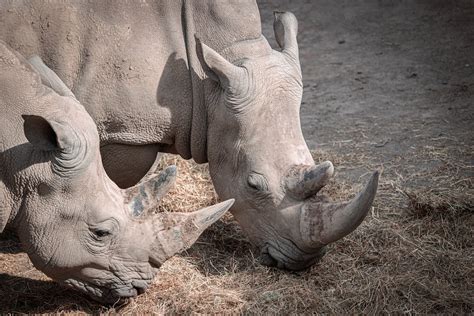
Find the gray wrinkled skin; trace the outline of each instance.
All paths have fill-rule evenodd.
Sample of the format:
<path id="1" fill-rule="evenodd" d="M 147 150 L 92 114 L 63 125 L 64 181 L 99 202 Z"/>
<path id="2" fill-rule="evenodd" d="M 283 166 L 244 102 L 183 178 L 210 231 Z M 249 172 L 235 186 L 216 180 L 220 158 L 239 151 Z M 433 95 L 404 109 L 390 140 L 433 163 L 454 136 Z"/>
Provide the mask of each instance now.
<path id="1" fill-rule="evenodd" d="M 105 170 L 120 187 L 132 186 L 144 176 L 153 163 L 158 151 L 176 153 L 187 159 L 192 158 L 199 163 L 208 163 L 215 188 L 221 198 L 236 198 L 233 213 L 253 243 L 262 248 L 262 263 L 295 270 L 307 268 L 322 256 L 325 245 L 344 237 L 359 225 L 369 210 L 376 193 L 378 173 L 374 174 L 363 192 L 351 202 L 332 204 L 316 195 L 334 173 L 330 162 L 315 166 L 300 129 L 299 110 L 303 90 L 297 43 L 297 20 L 291 13 L 275 13 L 275 37 L 281 49 L 273 50 L 262 35 L 259 13 L 255 1 L 203 1 L 169 0 L 134 3 L 130 1 L 102 2 L 28 2 L 24 5 L 3 5 L 0 37 L 26 55 L 39 54 L 73 92 L 91 115 L 98 127 Z"/>
<path id="2" fill-rule="evenodd" d="M 141 293 L 147 288 L 161 264 L 173 255 L 191 246 L 205 228 L 220 218 L 231 205 L 232 200 L 192 213 L 169 213 L 157 215 L 145 214 L 153 207 L 175 179 L 176 167 L 170 167 L 161 175 L 153 177 L 129 190 L 122 190 L 109 179 L 102 165 L 99 149 L 99 136 L 93 120 L 77 100 L 67 96 L 61 96 L 43 84 L 40 76 L 25 59 L 0 41 L 0 233 L 5 227 L 15 230 L 35 267 L 58 282 L 81 291 L 102 302 L 109 303 Z M 136 210 L 131 202 L 137 198 L 141 200 L 140 218 L 132 215 Z"/>

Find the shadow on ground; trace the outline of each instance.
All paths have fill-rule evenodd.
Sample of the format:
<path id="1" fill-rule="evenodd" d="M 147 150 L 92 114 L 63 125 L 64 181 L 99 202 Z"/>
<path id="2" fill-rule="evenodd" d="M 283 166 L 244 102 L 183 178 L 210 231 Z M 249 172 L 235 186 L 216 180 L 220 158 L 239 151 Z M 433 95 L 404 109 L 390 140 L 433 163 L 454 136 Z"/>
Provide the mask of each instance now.
<path id="1" fill-rule="evenodd" d="M 21 245 L 19 240 L 14 233 L 9 231 L 6 231 L 1 234 L 0 235 L 0 253 L 7 254 L 16 254 L 22 252 Z"/>
<path id="2" fill-rule="evenodd" d="M 87 313 L 91 313 L 100 311 L 101 307 L 74 291 L 63 288 L 53 281 L 36 280 L 27 278 L 0 273 L 0 291 L 3 295 L 0 299 L 0 313 L 54 313 L 64 311 L 82 311 Z"/>

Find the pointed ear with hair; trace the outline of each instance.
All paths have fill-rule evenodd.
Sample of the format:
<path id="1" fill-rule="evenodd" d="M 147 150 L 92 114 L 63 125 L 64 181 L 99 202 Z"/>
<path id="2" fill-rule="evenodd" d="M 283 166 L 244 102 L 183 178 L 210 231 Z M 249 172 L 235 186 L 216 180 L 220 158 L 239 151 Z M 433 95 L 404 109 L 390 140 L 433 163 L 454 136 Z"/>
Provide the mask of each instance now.
<path id="1" fill-rule="evenodd" d="M 33 68 L 39 73 L 43 84 L 54 90 L 57 93 L 62 96 L 66 96 L 77 100 L 75 96 L 72 92 L 66 85 L 53 70 L 48 67 L 39 56 L 34 55 L 27 60 Z"/>
<path id="2" fill-rule="evenodd" d="M 22 115 L 24 122 L 23 126 L 24 128 L 24 133 L 28 141 L 37 148 L 46 151 L 51 151 L 55 150 L 68 151 L 73 147 L 77 137 L 70 127 L 52 120 L 44 118 L 45 117 L 34 115 Z"/>
<path id="3" fill-rule="evenodd" d="M 199 41 L 200 46 L 204 63 L 209 69 L 215 77 L 210 79 L 218 80 L 222 88 L 226 90 L 234 88 L 234 89 L 242 83 L 242 80 L 245 80 L 246 76 L 246 72 L 244 68 L 235 65 L 228 61 L 222 56 L 210 47 Z"/>
<path id="4" fill-rule="evenodd" d="M 296 61 L 300 60 L 299 59 L 298 54 L 297 34 L 298 30 L 298 23 L 296 17 L 290 12 L 276 12 L 275 10 L 274 15 L 274 25 L 273 23 L 275 37 L 278 44 L 282 50 L 282 52 L 290 57 Z"/>

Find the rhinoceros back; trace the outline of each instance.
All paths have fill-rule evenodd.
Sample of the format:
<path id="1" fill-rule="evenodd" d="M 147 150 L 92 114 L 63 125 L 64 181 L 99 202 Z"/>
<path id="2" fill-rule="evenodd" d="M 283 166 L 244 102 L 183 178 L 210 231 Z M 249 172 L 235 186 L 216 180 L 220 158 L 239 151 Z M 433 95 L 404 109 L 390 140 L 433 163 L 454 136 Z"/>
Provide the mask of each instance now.
<path id="1" fill-rule="evenodd" d="M 130 1 L 70 1 L 30 1 L 7 1 L 0 4 L 0 38 L 27 57 L 38 54 L 45 62 L 68 86 L 92 116 L 101 129 L 112 138 L 125 132 L 129 134 L 144 135 L 143 143 L 149 143 L 154 141 L 149 122 L 145 118 L 155 118 L 163 113 L 158 107 L 171 107 L 170 102 L 189 103 L 192 95 L 181 92 L 188 85 L 186 55 L 181 24 L 181 5 L 179 1 L 134 2 Z M 167 80 L 180 84 L 171 86 L 177 91 L 167 91 L 173 98 L 164 95 L 160 100 L 162 104 L 157 104 L 157 91 L 163 70 L 169 62 L 173 63 L 173 68 L 166 72 Z"/>
<path id="2" fill-rule="evenodd" d="M 225 2 L 215 1 L 130 1 L 4 1 L 0 3 L 0 38 L 25 56 L 39 55 L 73 92 L 97 123 L 102 142 L 134 144 L 168 143 L 172 141 L 189 142 L 192 117 L 192 100 L 195 87 L 190 69 L 189 60 L 195 56 L 194 36 L 198 37 L 209 46 L 220 51 L 234 42 L 259 37 L 261 33 L 259 13 L 255 1 L 239 0 Z M 170 120 L 180 123 L 173 136 L 165 139 L 164 124 Z"/>
<path id="3" fill-rule="evenodd" d="M 35 111 L 41 112 L 42 108 L 32 109 L 28 106 L 30 100 L 36 97 L 36 94 L 41 85 L 40 77 L 33 70 L 22 56 L 7 46 L 4 42 L 0 41 L 0 150 L 0 232 L 2 232 L 10 218 L 12 205 L 10 205 L 11 201 L 11 193 L 17 189 L 7 185 L 6 183 L 12 183 L 12 179 L 17 171 L 23 168 L 22 162 L 30 156 L 28 148 L 24 145 L 27 141 L 23 134 L 21 115 Z"/>

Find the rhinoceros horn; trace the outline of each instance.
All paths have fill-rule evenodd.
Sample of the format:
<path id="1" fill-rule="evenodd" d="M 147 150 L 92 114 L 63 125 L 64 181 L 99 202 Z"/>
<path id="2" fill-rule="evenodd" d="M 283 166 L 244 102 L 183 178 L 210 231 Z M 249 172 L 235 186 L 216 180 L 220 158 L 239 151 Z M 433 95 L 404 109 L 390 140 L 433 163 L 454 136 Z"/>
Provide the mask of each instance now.
<path id="1" fill-rule="evenodd" d="M 162 172 L 135 186 L 124 190 L 125 202 L 129 207 L 133 216 L 140 216 L 146 209 L 149 213 L 155 210 L 161 200 L 175 184 L 177 173 L 177 169 L 175 165 L 172 165 L 165 168 Z"/>
<path id="2" fill-rule="evenodd" d="M 372 204 L 376 194 L 378 184 L 379 172 L 374 172 L 365 188 L 352 200 L 348 202 L 336 203 L 328 203 L 316 198 L 306 200 L 299 211 L 301 236 L 310 248 L 318 248 L 340 239 L 347 235 L 360 225 L 368 212 Z"/>
<path id="3" fill-rule="evenodd" d="M 225 201 L 191 213 L 177 213 L 173 212 L 167 213 L 159 213 L 153 215 L 153 229 L 155 236 L 154 249 L 150 252 L 152 253 L 151 260 L 154 265 L 159 267 L 163 262 L 175 254 L 180 252 L 192 246 L 204 230 L 223 216 L 234 203 L 234 199 L 230 199 Z"/>
<path id="4" fill-rule="evenodd" d="M 192 245 L 206 228 L 219 219 L 234 203 L 233 199 L 190 213 L 167 212 L 159 213 L 154 213 L 161 199 L 174 185 L 176 178 L 177 170 L 176 166 L 172 165 L 166 168 L 158 174 L 151 177 L 139 184 L 123 191 L 125 202 L 128 206 L 130 210 L 130 215 L 136 218 L 141 219 L 152 225 L 151 230 L 154 235 L 154 239 L 152 243 L 151 260 L 154 265 L 158 267 L 173 255 L 186 249 Z"/>
<path id="5" fill-rule="evenodd" d="M 334 171 L 333 165 L 330 161 L 326 161 L 318 165 L 299 165 L 291 169 L 288 175 L 285 179 L 287 190 L 296 198 L 302 200 L 314 195 L 322 189 L 328 182 L 332 176 Z"/>

